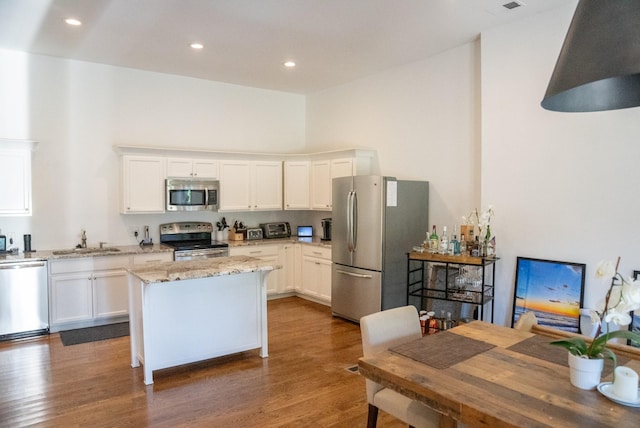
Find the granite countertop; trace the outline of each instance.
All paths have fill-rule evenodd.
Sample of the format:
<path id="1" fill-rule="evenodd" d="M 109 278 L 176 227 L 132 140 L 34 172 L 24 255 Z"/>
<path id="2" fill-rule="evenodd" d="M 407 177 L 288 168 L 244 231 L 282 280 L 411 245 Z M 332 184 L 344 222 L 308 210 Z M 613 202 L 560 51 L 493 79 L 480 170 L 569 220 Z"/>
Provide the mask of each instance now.
<path id="1" fill-rule="evenodd" d="M 288 238 L 278 238 L 255 240 L 251 240 L 235 241 L 231 240 L 227 241 L 229 245 L 229 248 L 242 246 L 259 245 L 277 244 L 284 243 L 301 243 L 305 245 L 310 245 L 323 247 L 327 248 L 331 248 L 331 241 L 326 241 L 316 236 L 312 237 L 311 241 L 304 241 L 300 240 L 297 236 L 292 236 Z"/>
<path id="2" fill-rule="evenodd" d="M 163 262 L 156 262 L 132 267 L 128 269 L 129 273 L 136 276 L 146 284 L 185 280 L 230 275 L 260 271 L 271 271 L 283 267 L 278 265 L 252 257 L 246 256 L 232 256 L 230 257 L 221 257 L 205 259 L 199 259 L 183 261 Z"/>
<path id="3" fill-rule="evenodd" d="M 36 251 L 29 253 L 20 253 L 0 255 L 0 263 L 24 261 L 47 260 L 52 260 L 76 258 L 83 258 L 103 256 L 116 256 L 121 255 L 144 254 L 168 252 L 173 252 L 174 248 L 161 244 L 155 244 L 150 246 L 131 245 L 119 246 L 107 246 L 106 251 L 92 252 L 82 252 L 83 248 L 77 251 L 73 249 L 50 250 Z M 64 251 L 64 255 L 59 253 Z"/>

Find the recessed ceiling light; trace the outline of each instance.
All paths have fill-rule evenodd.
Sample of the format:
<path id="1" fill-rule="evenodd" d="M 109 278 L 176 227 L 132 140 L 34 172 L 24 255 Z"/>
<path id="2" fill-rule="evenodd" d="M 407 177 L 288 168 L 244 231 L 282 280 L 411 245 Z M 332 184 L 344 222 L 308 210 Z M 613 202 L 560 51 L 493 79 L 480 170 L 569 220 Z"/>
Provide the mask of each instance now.
<path id="1" fill-rule="evenodd" d="M 288 68 L 294 68 L 296 65 L 297 64 L 293 61 L 287 61 L 283 63 L 284 66 Z"/>
<path id="2" fill-rule="evenodd" d="M 82 22 L 80 20 L 73 18 L 68 18 L 64 21 L 69 25 L 74 26 L 78 26 L 82 25 Z"/>
<path id="3" fill-rule="evenodd" d="M 199 50 L 204 48 L 204 45 L 200 43 L 193 43 L 189 46 L 193 49 Z"/>

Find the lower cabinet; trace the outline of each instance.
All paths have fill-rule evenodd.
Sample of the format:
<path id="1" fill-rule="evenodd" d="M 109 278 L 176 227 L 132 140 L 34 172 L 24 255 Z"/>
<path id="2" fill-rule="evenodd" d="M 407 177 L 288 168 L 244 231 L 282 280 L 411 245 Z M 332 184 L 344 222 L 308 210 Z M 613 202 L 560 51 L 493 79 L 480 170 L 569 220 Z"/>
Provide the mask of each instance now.
<path id="1" fill-rule="evenodd" d="M 302 252 L 301 279 L 299 292 L 304 295 L 325 303 L 330 303 L 331 297 L 331 249 L 316 246 L 302 245 Z"/>
<path id="2" fill-rule="evenodd" d="M 229 256 L 236 256 L 241 255 L 259 258 L 259 259 L 276 264 L 281 264 L 279 258 L 282 245 L 274 244 L 267 244 L 263 245 L 251 245 L 229 248 Z M 281 285 L 281 280 L 282 274 L 281 269 L 277 269 L 268 274 L 267 279 L 267 294 L 273 294 L 280 293 Z"/>
<path id="3" fill-rule="evenodd" d="M 50 326 L 50 331 L 55 332 L 70 329 L 124 321 L 128 320 L 128 275 L 126 269 L 133 263 L 137 264 L 149 261 L 162 261 L 173 260 L 172 252 L 145 255 L 88 257 L 84 258 L 49 260 Z"/>
<path id="4" fill-rule="evenodd" d="M 323 304 L 330 304 L 331 294 L 331 248 L 292 242 L 276 244 L 268 244 L 264 243 L 239 246 L 229 248 L 230 256 L 242 255 L 255 257 L 278 264 L 281 268 L 270 273 L 267 280 L 267 292 L 271 298 L 289 296 L 295 294 Z"/>

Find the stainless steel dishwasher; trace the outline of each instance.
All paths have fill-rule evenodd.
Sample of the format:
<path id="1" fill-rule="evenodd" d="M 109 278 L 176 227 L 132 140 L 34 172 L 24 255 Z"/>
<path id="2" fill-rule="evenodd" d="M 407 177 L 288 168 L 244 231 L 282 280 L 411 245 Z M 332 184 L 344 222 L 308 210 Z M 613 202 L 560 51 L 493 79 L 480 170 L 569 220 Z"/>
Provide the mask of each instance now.
<path id="1" fill-rule="evenodd" d="M 0 340 L 7 340 L 49 333 L 48 301 L 47 272 L 47 261 L 13 261 L 11 262 L 0 262 Z"/>

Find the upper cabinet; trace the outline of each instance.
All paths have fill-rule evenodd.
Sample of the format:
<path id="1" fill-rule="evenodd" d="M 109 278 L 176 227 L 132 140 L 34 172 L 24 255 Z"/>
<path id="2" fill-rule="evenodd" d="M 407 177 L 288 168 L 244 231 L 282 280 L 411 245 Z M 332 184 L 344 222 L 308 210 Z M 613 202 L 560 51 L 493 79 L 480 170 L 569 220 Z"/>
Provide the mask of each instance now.
<path id="1" fill-rule="evenodd" d="M 285 161 L 284 166 L 284 210 L 307 210 L 311 208 L 310 199 L 310 161 Z"/>
<path id="2" fill-rule="evenodd" d="M 133 155 L 124 155 L 122 159 L 122 213 L 128 214 L 133 213 L 161 213 L 165 211 L 165 193 L 166 161 L 164 157 Z"/>
<path id="3" fill-rule="evenodd" d="M 0 139 L 0 182 L 5 183 L 0 200 L 0 216 L 30 216 L 32 213 L 32 194 L 31 171 L 31 155 L 36 143 L 31 141 L 10 140 Z M 10 186 L 5 184 L 10 182 Z"/>
<path id="4" fill-rule="evenodd" d="M 308 210 L 331 211 L 331 196 L 332 179 L 344 176 L 378 174 L 375 151 L 363 149 L 350 149 L 314 154 L 263 154 L 249 153 L 241 155 L 237 153 L 124 146 L 115 146 L 116 151 L 121 155 L 122 171 L 122 213 L 165 213 L 165 178 L 178 178 L 212 179 L 220 181 L 219 211 L 233 212 L 244 211 Z"/>
<path id="5" fill-rule="evenodd" d="M 358 164 L 354 158 L 342 158 L 338 159 L 313 161 L 311 169 L 311 195 L 312 193 L 311 205 L 312 209 L 332 211 L 332 182 L 333 178 L 357 175 L 370 174 L 370 167 L 362 168 L 359 171 L 353 167 Z"/>
<path id="6" fill-rule="evenodd" d="M 191 178 L 214 179 L 218 179 L 218 161 L 210 159 L 200 159 L 178 158 L 171 157 L 167 159 L 167 177 L 178 178 Z"/>
<path id="7" fill-rule="evenodd" d="M 220 192 L 219 211 L 226 211 L 282 210 L 282 161 L 256 161 L 234 160 L 222 160 L 220 164 Z"/>

